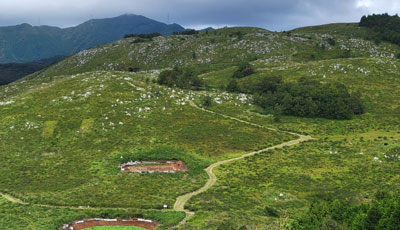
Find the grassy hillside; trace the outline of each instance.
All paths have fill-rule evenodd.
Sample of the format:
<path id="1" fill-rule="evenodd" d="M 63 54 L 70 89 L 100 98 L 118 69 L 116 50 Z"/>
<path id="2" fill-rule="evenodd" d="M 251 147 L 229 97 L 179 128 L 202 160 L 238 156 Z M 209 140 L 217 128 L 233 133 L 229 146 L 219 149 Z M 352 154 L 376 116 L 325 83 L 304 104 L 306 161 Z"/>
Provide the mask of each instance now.
<path id="1" fill-rule="evenodd" d="M 188 36 L 170 36 L 158 37 L 149 42 L 135 43 L 134 37 L 81 52 L 53 66 L 7 86 L 0 87 L 0 164 L 9 166 L 1 168 L 0 191 L 25 201 L 30 205 L 15 204 L 2 200 L 8 225 L 21 230 L 29 223 L 51 229 L 45 220 L 21 215 L 20 208 L 34 209 L 37 214 L 50 215 L 49 219 L 65 223 L 77 218 L 67 210 L 77 206 L 130 208 L 144 214 L 167 204 L 169 209 L 178 196 L 202 187 L 208 178 L 203 169 L 215 162 L 285 142 L 296 138 L 280 130 L 285 130 L 312 135 L 316 140 L 298 145 L 268 151 L 237 161 L 220 165 L 214 171 L 218 180 L 213 187 L 189 200 L 186 206 L 196 214 L 178 229 L 294 229 L 295 224 L 315 200 L 334 198 L 357 204 L 369 201 L 377 190 L 399 190 L 400 182 L 396 173 L 400 166 L 399 159 L 390 157 L 388 153 L 400 143 L 400 75 L 398 71 L 400 63 L 395 57 L 400 50 L 397 46 L 383 42 L 378 45 L 351 32 L 358 28 L 353 24 L 335 24 L 323 26 L 297 29 L 288 33 L 276 33 L 256 28 L 226 28 Z M 342 83 L 352 92 L 360 91 L 367 112 L 350 120 L 337 120 L 285 116 L 275 119 L 274 114 L 254 105 L 251 94 L 226 93 L 225 89 L 241 61 L 249 61 L 255 70 L 254 74 L 237 80 L 240 88 L 271 76 L 281 76 L 284 82 L 295 82 L 302 77 L 323 83 Z M 189 172 L 173 174 L 126 174 L 119 171 L 118 164 L 128 159 L 153 160 L 161 158 L 183 160 L 188 164 Z M 155 83 L 160 71 L 174 66 L 191 68 L 208 86 L 204 92 L 163 87 Z M 165 226 L 177 224 L 184 214 L 166 211 L 152 219 L 162 219 Z M 207 109 L 218 113 L 210 113 L 190 105 L 188 99 L 201 106 L 206 97 L 211 97 L 211 105 Z M 52 208 L 37 204 L 59 206 L 60 216 L 54 217 Z M 95 215 L 97 210 L 90 210 L 85 216 Z M 128 72 L 129 68 L 140 70 L 136 73 Z M 169 223 L 163 215 L 172 215 Z M 278 129 L 274 131 L 253 124 Z"/>
<path id="2" fill-rule="evenodd" d="M 52 76 L 64 74 L 73 74 L 87 71 L 110 70 L 127 71 L 131 68 L 141 70 L 168 68 L 175 66 L 188 66 L 200 73 L 225 69 L 231 66 L 236 66 L 243 61 L 251 61 L 256 67 L 283 66 L 289 63 L 306 63 L 310 61 L 341 58 L 372 57 L 394 57 L 399 51 L 399 47 L 386 43 L 376 45 L 372 42 L 340 32 L 342 25 L 336 25 L 338 32 L 324 33 L 316 32 L 312 29 L 303 28 L 299 32 L 283 33 L 274 33 L 266 30 L 254 28 L 228 28 L 205 32 L 190 36 L 168 36 L 158 37 L 149 42 L 134 43 L 135 38 L 124 39 L 117 42 L 83 51 L 35 76 Z M 335 45 L 328 44 L 329 38 L 334 39 Z"/>
<path id="3" fill-rule="evenodd" d="M 2 174 L 7 176 L 0 179 L 2 190 L 31 201 L 66 206 L 71 205 L 78 206 L 82 204 L 103 207 L 160 207 L 164 204 L 173 205 L 174 196 L 188 192 L 204 183 L 204 174 L 201 170 L 210 162 L 219 158 L 276 144 L 290 137 L 283 134 L 276 134 L 269 131 L 251 127 L 204 113 L 189 106 L 185 98 L 198 98 L 202 96 L 194 92 L 178 91 L 144 83 L 147 75 L 111 72 L 91 72 L 58 79 L 48 84 L 38 84 L 12 98 L 12 104 L 2 106 L 1 132 L 2 164 L 11 166 L 2 169 Z M 150 160 L 140 158 L 184 159 L 191 169 L 188 174 L 164 175 L 152 175 L 120 174 L 118 165 L 123 157 L 141 160 Z M 25 82 L 14 86 L 23 87 L 31 82 Z M 136 191 L 137 195 L 132 197 L 132 190 Z M 137 183 L 144 184 L 138 187 Z M 164 190 L 165 186 L 171 189 Z M 46 181 L 46 187 L 42 186 Z"/>
<path id="4" fill-rule="evenodd" d="M 318 140 L 288 149 L 268 152 L 249 158 L 245 161 L 225 165 L 218 169 L 216 177 L 221 178 L 215 187 L 193 199 L 189 204 L 190 209 L 198 213 L 183 229 L 213 229 L 230 224 L 235 227 L 246 226 L 250 229 L 281 229 L 285 228 L 290 229 L 294 220 L 304 212 L 313 201 L 332 198 L 354 203 L 361 203 L 372 198 L 375 192 L 382 190 L 395 191 L 399 189 L 400 179 L 395 172 L 399 170 L 400 164 L 399 159 L 393 160 L 388 158 L 388 152 L 400 144 L 400 117 L 399 96 L 400 88 L 399 61 L 385 58 L 360 58 L 356 59 L 339 59 L 313 62 L 308 65 L 297 65 L 280 68 L 259 69 L 259 73 L 242 80 L 239 84 L 264 76 L 279 75 L 287 81 L 293 81 L 302 76 L 307 76 L 311 79 L 318 79 L 323 82 L 343 82 L 353 90 L 360 90 L 363 94 L 363 100 L 367 107 L 367 113 L 349 120 L 339 121 L 316 118 L 303 118 L 284 116 L 277 124 L 272 114 L 262 114 L 259 108 L 251 105 L 245 108 L 235 106 L 236 101 L 225 101 L 212 107 L 212 110 L 229 114 L 257 123 L 310 134 Z M 266 207 L 270 207 L 279 212 L 279 218 L 269 216 Z"/>

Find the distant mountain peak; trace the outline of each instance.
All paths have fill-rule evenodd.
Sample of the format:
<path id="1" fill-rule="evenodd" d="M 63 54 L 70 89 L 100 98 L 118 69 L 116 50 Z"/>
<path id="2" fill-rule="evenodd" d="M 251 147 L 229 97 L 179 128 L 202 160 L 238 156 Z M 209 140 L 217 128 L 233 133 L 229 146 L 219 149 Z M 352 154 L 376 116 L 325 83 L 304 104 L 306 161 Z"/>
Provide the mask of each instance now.
<path id="1" fill-rule="evenodd" d="M 139 15 L 129 13 L 110 18 L 94 19 L 87 21 L 77 26 L 62 29 L 57 27 L 45 26 L 33 26 L 26 23 L 16 26 L 0 27 L 0 40 L 5 42 L 0 42 L 0 49 L 2 52 L 0 55 L 0 63 L 17 62 L 27 62 L 60 55 L 70 55 L 81 50 L 115 41 L 123 38 L 125 34 L 134 33 L 152 33 L 171 34 L 174 32 L 185 30 L 183 27 L 175 23 L 170 25 Z"/>

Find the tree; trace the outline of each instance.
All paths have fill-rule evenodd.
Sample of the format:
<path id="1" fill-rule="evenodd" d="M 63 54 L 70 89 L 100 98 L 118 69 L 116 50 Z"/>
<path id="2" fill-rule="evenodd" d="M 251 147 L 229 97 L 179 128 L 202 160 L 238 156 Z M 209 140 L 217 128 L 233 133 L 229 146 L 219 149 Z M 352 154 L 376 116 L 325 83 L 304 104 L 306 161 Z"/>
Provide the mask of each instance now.
<path id="1" fill-rule="evenodd" d="M 281 121 L 281 117 L 283 113 L 283 110 L 281 105 L 276 105 L 274 108 L 274 112 L 273 114 L 274 118 L 274 122 L 278 122 L 277 123 Z"/>
<path id="2" fill-rule="evenodd" d="M 332 38 L 331 37 L 327 39 L 328 44 L 332 46 L 335 46 L 336 45 L 336 41 Z"/>
<path id="3" fill-rule="evenodd" d="M 238 83 L 236 79 L 232 79 L 228 84 L 226 88 L 227 91 L 230 92 L 237 92 L 241 91 L 239 89 Z"/>
<path id="4" fill-rule="evenodd" d="M 374 205 L 368 210 L 367 215 L 365 219 L 364 228 L 364 229 L 371 230 L 375 230 L 382 216 L 379 210 L 376 206 L 377 205 Z"/>
<path id="5" fill-rule="evenodd" d="M 254 73 L 254 70 L 252 66 L 247 62 L 244 62 L 240 63 L 238 70 L 234 72 L 233 77 L 236 78 L 242 78 L 250 75 Z"/>
<path id="6" fill-rule="evenodd" d="M 188 68 L 184 69 L 183 70 L 176 67 L 171 70 L 166 70 L 160 73 L 158 80 L 158 84 L 163 85 L 165 85 L 169 87 L 176 87 L 184 89 L 193 89 L 197 90 L 205 86 L 203 80 L 198 77 L 192 70 Z"/>
<path id="7" fill-rule="evenodd" d="M 211 107 L 212 105 L 212 100 L 211 96 L 206 96 L 203 98 L 202 105 L 205 107 Z"/>

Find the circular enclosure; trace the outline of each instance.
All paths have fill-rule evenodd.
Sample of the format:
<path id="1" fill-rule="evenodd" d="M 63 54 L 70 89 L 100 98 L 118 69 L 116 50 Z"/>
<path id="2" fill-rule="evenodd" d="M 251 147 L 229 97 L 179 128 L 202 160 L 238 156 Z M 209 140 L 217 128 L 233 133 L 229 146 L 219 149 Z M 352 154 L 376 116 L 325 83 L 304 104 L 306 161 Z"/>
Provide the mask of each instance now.
<path id="1" fill-rule="evenodd" d="M 159 222 L 154 221 L 140 218 L 122 219 L 116 218 L 118 219 L 113 219 L 93 218 L 89 218 L 91 219 L 87 219 L 75 221 L 68 224 L 66 224 L 59 228 L 59 230 L 78 230 L 91 228 L 96 227 L 100 227 L 123 226 L 133 226 L 142 228 L 148 230 L 154 230 L 158 225 L 159 227 Z"/>

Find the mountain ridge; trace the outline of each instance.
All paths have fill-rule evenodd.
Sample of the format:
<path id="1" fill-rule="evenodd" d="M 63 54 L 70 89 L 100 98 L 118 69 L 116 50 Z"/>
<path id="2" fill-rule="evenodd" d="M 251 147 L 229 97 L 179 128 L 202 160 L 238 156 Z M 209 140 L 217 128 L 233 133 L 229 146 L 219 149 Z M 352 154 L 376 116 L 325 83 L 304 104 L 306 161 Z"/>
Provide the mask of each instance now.
<path id="1" fill-rule="evenodd" d="M 176 31 L 181 31 L 185 29 L 177 24 L 167 24 L 139 15 L 125 14 L 113 18 L 95 19 L 90 20 L 73 27 L 63 28 L 45 25 L 41 26 L 33 26 L 27 23 L 20 24 L 20 25 L 0 27 L 0 63 L 19 62 L 28 62 L 51 57 L 58 55 L 70 55 L 81 50 L 115 41 L 120 39 L 127 33 L 150 33 L 157 32 L 163 34 L 171 34 Z"/>

